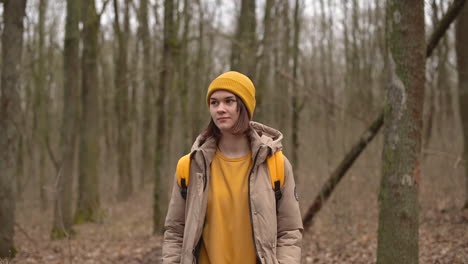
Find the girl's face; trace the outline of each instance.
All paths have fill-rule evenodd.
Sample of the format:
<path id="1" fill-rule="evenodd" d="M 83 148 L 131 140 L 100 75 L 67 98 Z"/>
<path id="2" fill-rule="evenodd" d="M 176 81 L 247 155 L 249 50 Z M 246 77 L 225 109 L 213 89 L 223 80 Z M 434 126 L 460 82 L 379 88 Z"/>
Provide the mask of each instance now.
<path id="1" fill-rule="evenodd" d="M 239 113 L 238 109 L 237 100 L 234 94 L 230 92 L 223 90 L 218 90 L 213 93 L 210 98 L 210 104 L 209 108 L 211 116 L 216 126 L 220 129 L 222 133 L 229 133 L 237 122 L 239 118 Z"/>

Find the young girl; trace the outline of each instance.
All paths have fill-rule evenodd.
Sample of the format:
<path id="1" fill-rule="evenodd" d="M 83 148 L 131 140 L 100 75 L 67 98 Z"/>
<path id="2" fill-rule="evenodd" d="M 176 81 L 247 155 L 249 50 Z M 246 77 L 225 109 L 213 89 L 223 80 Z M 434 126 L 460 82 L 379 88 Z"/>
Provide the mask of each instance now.
<path id="1" fill-rule="evenodd" d="M 261 124 L 251 121 L 255 107 L 255 87 L 249 78 L 241 73 L 231 71 L 218 76 L 208 87 L 206 99 L 211 117 L 211 121 L 206 129 L 195 141 L 190 154 L 189 183 L 186 190 L 178 183 L 176 174 L 165 224 L 163 250 L 163 263 L 241 264 L 300 263 L 301 257 L 302 223 L 291 165 L 284 157 L 284 173 L 284 184 L 279 195 L 273 190 L 267 163 L 267 159 L 282 149 L 281 141 L 283 137 L 279 131 Z"/>

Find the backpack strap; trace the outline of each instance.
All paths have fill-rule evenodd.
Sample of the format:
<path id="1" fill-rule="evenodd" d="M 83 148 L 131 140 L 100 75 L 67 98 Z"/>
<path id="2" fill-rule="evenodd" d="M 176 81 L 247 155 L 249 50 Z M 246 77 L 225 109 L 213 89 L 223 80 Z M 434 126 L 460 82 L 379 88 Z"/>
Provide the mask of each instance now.
<path id="1" fill-rule="evenodd" d="M 282 197 L 281 188 L 283 187 L 284 183 L 284 157 L 282 153 L 282 151 L 277 151 L 267 159 L 267 164 L 270 176 L 272 187 L 275 193 L 275 197 L 276 201 L 279 201 Z"/>
<path id="2" fill-rule="evenodd" d="M 267 158 L 267 166 L 269 171 L 272 188 L 275 193 L 275 198 L 278 202 L 282 197 L 281 189 L 284 184 L 284 157 L 281 150 L 274 153 L 274 154 Z M 179 159 L 176 170 L 177 180 L 178 185 L 181 189 L 181 196 L 186 200 L 188 185 L 189 185 L 190 167 L 191 160 L 190 157 L 190 153 Z"/>
<path id="3" fill-rule="evenodd" d="M 181 195 L 185 201 L 187 195 L 187 188 L 189 184 L 190 166 L 191 161 L 190 157 L 190 153 L 186 155 L 179 159 L 176 169 L 177 181 L 178 184 L 181 189 Z"/>

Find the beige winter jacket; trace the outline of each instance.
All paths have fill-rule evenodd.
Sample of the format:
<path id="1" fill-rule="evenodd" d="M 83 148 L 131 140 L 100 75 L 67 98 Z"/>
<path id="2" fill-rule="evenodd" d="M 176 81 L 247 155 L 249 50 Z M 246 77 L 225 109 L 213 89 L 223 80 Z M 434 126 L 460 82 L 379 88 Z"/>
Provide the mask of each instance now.
<path id="1" fill-rule="evenodd" d="M 254 162 L 253 168 L 249 180 L 250 211 L 255 249 L 257 254 L 257 263 L 267 264 L 284 263 L 292 264 L 301 262 L 302 222 L 298 203 L 295 192 L 295 185 L 291 165 L 285 157 L 284 171 L 285 177 L 284 185 L 282 189 L 282 197 L 278 202 L 278 209 L 277 211 L 274 192 L 271 185 L 266 162 L 267 157 L 282 148 L 281 141 L 283 137 L 279 131 L 255 122 L 251 122 L 251 131 L 250 135 L 252 155 Z M 215 140 L 211 138 L 205 139 L 198 137 L 192 148 L 191 155 L 190 180 L 186 201 L 182 196 L 175 176 L 168 213 L 166 217 L 164 239 L 162 253 L 163 263 L 168 264 L 180 263 L 184 264 L 197 263 L 199 247 L 204 224 L 207 205 L 207 189 L 210 179 L 210 165 L 217 148 Z"/>

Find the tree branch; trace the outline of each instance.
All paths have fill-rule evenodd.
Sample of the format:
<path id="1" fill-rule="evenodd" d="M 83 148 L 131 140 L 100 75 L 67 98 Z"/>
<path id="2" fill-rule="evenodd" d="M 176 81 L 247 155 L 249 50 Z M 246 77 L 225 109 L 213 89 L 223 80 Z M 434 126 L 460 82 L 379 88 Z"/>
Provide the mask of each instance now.
<path id="1" fill-rule="evenodd" d="M 105 10 L 107 5 L 110 1 L 111 0 L 105 0 L 103 4 L 102 8 L 98 15 L 99 19 L 101 17 Z"/>
<path id="2" fill-rule="evenodd" d="M 310 91 L 310 89 L 307 89 L 308 93 L 306 94 L 304 98 L 306 97 L 308 98 L 310 93 L 314 93 L 315 97 L 317 97 L 330 106 L 334 108 L 344 112 L 348 115 L 354 119 L 355 119 L 364 123 L 367 123 L 371 120 L 366 120 L 366 119 L 349 112 L 345 110 L 345 108 L 331 101 L 325 96 L 317 92 Z M 293 82 L 294 84 L 299 86 L 304 87 L 304 85 L 291 76 L 291 75 L 280 70 L 276 70 L 282 77 L 287 79 Z M 301 104 L 301 106 L 303 106 L 305 99 Z"/>
<path id="3" fill-rule="evenodd" d="M 323 204 L 327 201 L 334 189 L 355 161 L 375 136 L 382 126 L 384 122 L 384 111 L 382 110 L 379 116 L 366 131 L 362 134 L 360 139 L 352 148 L 331 175 L 327 181 L 322 187 L 321 190 L 308 210 L 303 218 L 304 231 L 307 231 L 312 224 L 313 218 L 323 206 Z M 466 0 L 454 0 L 454 1 L 444 16 L 439 24 L 432 33 L 426 48 L 426 59 L 430 57 L 434 48 L 436 47 L 439 41 L 460 12 Z"/>
<path id="4" fill-rule="evenodd" d="M 37 241 L 32 238 L 31 237 L 22 227 L 18 222 L 16 222 L 14 223 L 18 230 L 22 232 L 20 233 L 23 233 L 28 240 L 37 248 L 38 248 L 38 244 Z"/>
<path id="5" fill-rule="evenodd" d="M 138 18 L 140 15 L 139 9 L 137 7 L 134 1 L 133 0 L 129 0 L 130 5 L 135 13 L 135 15 L 136 13 Z"/>
<path id="6" fill-rule="evenodd" d="M 51 146 L 50 143 L 49 137 L 46 134 L 43 139 L 43 143 L 46 148 L 50 158 L 53 164 L 56 171 L 58 171 L 60 167 L 60 164 L 58 160 L 57 162 L 56 156 L 55 156 Z"/>
<path id="7" fill-rule="evenodd" d="M 330 177 L 327 181 L 322 187 L 320 193 L 316 197 L 313 203 L 309 208 L 303 219 L 304 230 L 306 230 L 310 227 L 313 218 L 323 205 L 328 199 L 334 189 L 341 180 L 347 171 L 363 151 L 370 141 L 371 142 L 382 126 L 384 116 L 382 111 L 379 116 L 361 136 L 358 142 L 353 146 L 351 150 L 345 157 L 339 165 L 333 172 Z"/>
<path id="8" fill-rule="evenodd" d="M 454 0 L 446 13 L 442 19 L 434 30 L 428 42 L 426 52 L 426 57 L 430 57 L 433 51 L 437 45 L 440 40 L 448 29 L 451 24 L 455 19 L 463 8 L 463 7 L 467 0 Z"/>
<path id="9" fill-rule="evenodd" d="M 432 149 L 431 149 L 425 148 L 427 149 L 422 149 L 422 153 L 428 155 L 435 155 L 447 158 L 447 159 L 454 160 L 453 167 L 453 168 L 457 168 L 461 164 L 463 166 L 465 165 L 467 161 L 460 156 L 455 154 L 443 151 Z"/>

